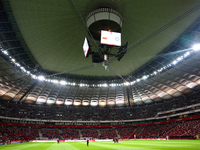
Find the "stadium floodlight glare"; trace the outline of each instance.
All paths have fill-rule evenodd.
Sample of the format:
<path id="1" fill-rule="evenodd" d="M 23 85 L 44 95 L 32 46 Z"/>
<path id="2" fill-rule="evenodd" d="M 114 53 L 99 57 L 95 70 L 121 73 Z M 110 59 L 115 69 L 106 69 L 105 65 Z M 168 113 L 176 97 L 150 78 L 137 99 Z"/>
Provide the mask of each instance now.
<path id="1" fill-rule="evenodd" d="M 108 85 L 106 83 L 101 86 L 105 87 L 108 87 Z"/>
<path id="2" fill-rule="evenodd" d="M 59 81 L 54 79 L 48 78 L 46 80 L 45 76 L 40 75 L 38 76 L 35 75 L 31 73 L 27 70 L 11 56 L 10 57 L 7 50 L 0 49 L 1 50 L 3 54 L 8 55 L 9 58 L 12 64 L 13 62 L 17 67 L 18 69 L 22 71 L 28 75 L 30 75 L 33 79 L 37 79 L 41 81 L 44 81 L 53 83 L 58 84 L 58 83 L 62 85 L 70 85 L 74 86 L 87 87 L 91 86 L 96 87 L 106 87 L 111 86 L 109 87 L 122 86 L 127 86 L 132 85 L 143 80 L 145 80 L 152 76 L 154 76 L 166 69 L 172 66 L 174 66 L 180 62 L 185 60 L 185 58 L 189 56 L 189 55 L 193 53 L 190 51 L 188 51 L 181 56 L 180 56 L 176 58 L 170 63 L 163 67 L 157 70 L 156 70 L 150 74 L 144 75 L 134 81 L 126 82 L 120 84 L 114 83 L 109 83 L 111 84 L 104 83 L 95 85 L 95 84 L 90 85 L 85 83 L 79 83 L 79 84 L 72 82 L 74 83 L 66 82 L 65 80 L 61 80 Z M 189 49 L 192 50 L 196 51 L 200 50 L 200 43 L 196 44 L 194 44 L 192 48 Z M 104 60 L 106 61 L 108 60 L 108 56 L 106 55 L 104 55 Z M 93 105 L 92 102 L 91 105 Z M 0 47 L 1 49 L 1 44 Z M 41 74 L 43 74 L 42 72 Z M 70 103 L 71 105 L 71 102 Z M 96 103 L 95 104 L 96 106 Z"/>
<path id="3" fill-rule="evenodd" d="M 79 86 L 82 87 L 88 87 L 89 85 L 88 84 L 80 83 Z"/>
<path id="4" fill-rule="evenodd" d="M 83 101 L 82 104 L 84 106 L 88 106 L 89 104 L 89 102 L 87 101 Z"/>
<path id="5" fill-rule="evenodd" d="M 178 63 L 177 62 L 176 60 L 172 62 L 174 65 Z"/>
<path id="6" fill-rule="evenodd" d="M 18 63 L 15 64 L 19 67 L 21 65 Z"/>
<path id="7" fill-rule="evenodd" d="M 2 52 L 6 55 L 8 55 L 8 52 L 5 50 Z"/>
<path id="8" fill-rule="evenodd" d="M 194 44 L 192 48 L 195 52 L 196 51 L 200 50 L 200 44 L 198 43 L 199 44 Z"/>
<path id="9" fill-rule="evenodd" d="M 66 81 L 62 80 L 59 82 L 61 85 L 66 85 L 68 83 Z"/>
<path id="10" fill-rule="evenodd" d="M 97 103 L 91 103 L 91 106 L 97 106 L 99 104 Z"/>
<path id="11" fill-rule="evenodd" d="M 135 84 L 136 81 L 132 81 L 130 84 L 132 85 Z"/>
<path id="12" fill-rule="evenodd" d="M 27 70 L 24 68 L 21 70 L 24 71 L 26 74 Z"/>
<path id="13" fill-rule="evenodd" d="M 41 75 L 42 76 L 38 76 L 38 78 L 40 81 L 44 81 L 45 79 L 45 77 Z"/>
<path id="14" fill-rule="evenodd" d="M 129 82 L 125 82 L 124 84 L 125 86 L 129 86 L 131 84 Z"/>
<path id="15" fill-rule="evenodd" d="M 140 82 L 140 79 L 135 80 L 138 82 Z"/>
<path id="16" fill-rule="evenodd" d="M 184 55 L 184 57 L 188 57 L 186 56 L 190 55 L 190 52 L 186 52 Z"/>
<path id="17" fill-rule="evenodd" d="M 51 82 L 57 84 L 58 82 L 58 80 L 51 80 Z"/>
<path id="18" fill-rule="evenodd" d="M 65 101 L 65 105 L 72 105 L 72 102 L 70 101 Z"/>
<path id="19" fill-rule="evenodd" d="M 31 74 L 31 76 L 33 79 L 37 79 L 37 76 L 33 74 Z"/>
<path id="20" fill-rule="evenodd" d="M 148 79 L 147 78 L 147 76 L 145 75 L 141 78 L 144 80 Z"/>
<path id="21" fill-rule="evenodd" d="M 15 59 L 13 58 L 10 60 L 13 62 L 15 62 Z"/>
<path id="22" fill-rule="evenodd" d="M 179 58 L 178 56 L 177 61 L 181 61 L 183 58 L 183 56 L 180 57 Z"/>
<path id="23" fill-rule="evenodd" d="M 109 85 L 112 87 L 115 87 L 116 85 L 117 84 L 113 83 Z"/>

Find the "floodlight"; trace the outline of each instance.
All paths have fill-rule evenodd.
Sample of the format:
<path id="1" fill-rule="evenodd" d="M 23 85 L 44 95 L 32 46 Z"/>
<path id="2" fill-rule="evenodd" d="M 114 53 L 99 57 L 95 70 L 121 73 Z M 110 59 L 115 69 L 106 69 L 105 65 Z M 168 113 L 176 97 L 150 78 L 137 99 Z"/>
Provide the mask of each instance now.
<path id="1" fill-rule="evenodd" d="M 143 80 L 147 79 L 147 76 L 145 74 L 142 78 Z"/>
<path id="2" fill-rule="evenodd" d="M 12 58 L 11 61 L 15 62 L 15 60 L 16 59 Z"/>
<path id="3" fill-rule="evenodd" d="M 177 61 L 175 59 L 172 63 L 175 65 L 176 63 L 177 65 Z"/>
<path id="4" fill-rule="evenodd" d="M 58 84 L 58 80 L 51 80 L 51 82 L 56 84 L 57 82 Z"/>
<path id="5" fill-rule="evenodd" d="M 39 80 L 44 81 L 45 79 L 45 77 L 43 76 L 38 76 L 38 78 Z"/>
<path id="6" fill-rule="evenodd" d="M 2 52 L 6 55 L 8 55 L 8 52 L 5 50 Z"/>
<path id="7" fill-rule="evenodd" d="M 190 52 L 186 52 L 184 55 L 184 57 L 188 57 L 186 56 L 190 55 Z"/>
<path id="8" fill-rule="evenodd" d="M 131 84 L 129 82 L 125 82 L 124 84 L 125 86 L 129 86 Z"/>
<path id="9" fill-rule="evenodd" d="M 192 48 L 195 52 L 196 51 L 200 50 L 200 44 L 196 44 L 195 45 L 194 44 Z"/>
<path id="10" fill-rule="evenodd" d="M 179 58 L 178 56 L 177 61 L 181 61 L 183 58 L 183 56 L 180 57 Z"/>
<path id="11" fill-rule="evenodd" d="M 106 83 L 102 85 L 105 87 L 109 87 L 108 86 Z"/>
<path id="12" fill-rule="evenodd" d="M 130 84 L 132 85 L 135 84 L 136 81 L 132 81 Z"/>
<path id="13" fill-rule="evenodd" d="M 66 81 L 62 80 L 60 82 L 61 85 L 66 85 L 68 83 Z"/>
<path id="14" fill-rule="evenodd" d="M 34 80 L 35 79 L 38 77 L 35 75 L 31 74 L 31 76 Z"/>
<path id="15" fill-rule="evenodd" d="M 109 85 L 112 87 L 115 87 L 116 85 L 117 84 L 113 83 Z"/>

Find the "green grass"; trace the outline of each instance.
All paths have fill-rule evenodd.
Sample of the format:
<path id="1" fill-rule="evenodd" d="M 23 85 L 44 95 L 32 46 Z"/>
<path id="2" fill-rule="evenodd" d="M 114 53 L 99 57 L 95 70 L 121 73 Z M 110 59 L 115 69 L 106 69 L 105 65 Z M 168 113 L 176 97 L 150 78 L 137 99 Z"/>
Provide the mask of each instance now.
<path id="1" fill-rule="evenodd" d="M 25 143 L 9 145 L 0 146 L 0 150 L 200 150 L 200 140 L 177 140 L 161 141 L 153 140 L 147 141 L 149 140 L 138 140 L 136 141 L 120 141 L 120 143 L 118 143 L 114 144 L 114 143 L 110 141 L 98 142 L 90 142 L 89 147 L 87 147 L 86 142 L 66 142 L 64 143 L 62 142 L 59 144 L 51 142 L 41 143 Z"/>

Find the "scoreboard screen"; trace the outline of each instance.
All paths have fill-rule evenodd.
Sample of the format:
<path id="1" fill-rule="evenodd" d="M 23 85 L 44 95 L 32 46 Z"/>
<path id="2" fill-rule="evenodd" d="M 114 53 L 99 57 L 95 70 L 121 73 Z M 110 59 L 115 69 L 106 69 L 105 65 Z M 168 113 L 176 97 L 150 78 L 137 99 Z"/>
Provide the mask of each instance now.
<path id="1" fill-rule="evenodd" d="M 121 33 L 115 32 L 113 32 L 101 30 L 101 44 L 110 45 L 117 46 L 121 46 Z"/>
<path id="2" fill-rule="evenodd" d="M 87 38 L 85 36 L 84 44 L 83 45 L 83 49 L 84 55 L 86 58 L 89 50 L 89 46 Z"/>

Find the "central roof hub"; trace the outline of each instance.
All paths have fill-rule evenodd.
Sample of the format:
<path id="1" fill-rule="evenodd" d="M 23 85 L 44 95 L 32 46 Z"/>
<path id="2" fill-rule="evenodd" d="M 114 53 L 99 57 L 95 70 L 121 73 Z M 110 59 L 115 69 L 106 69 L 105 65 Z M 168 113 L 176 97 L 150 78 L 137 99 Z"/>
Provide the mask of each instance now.
<path id="1" fill-rule="evenodd" d="M 122 24 L 122 16 L 115 10 L 111 8 L 99 8 L 95 10 L 94 10 L 87 15 L 86 19 L 86 23 L 88 28 L 94 39 L 99 41 L 100 40 L 101 30 L 105 30 L 115 32 L 121 32 Z"/>

